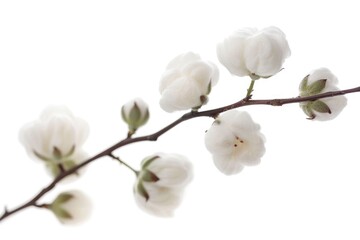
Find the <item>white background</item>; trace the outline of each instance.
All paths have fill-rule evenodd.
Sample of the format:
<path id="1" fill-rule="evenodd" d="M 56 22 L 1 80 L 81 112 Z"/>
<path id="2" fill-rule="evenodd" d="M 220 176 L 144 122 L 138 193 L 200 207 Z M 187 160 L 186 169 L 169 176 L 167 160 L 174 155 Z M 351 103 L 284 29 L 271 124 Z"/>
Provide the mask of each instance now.
<path id="1" fill-rule="evenodd" d="M 299 81 L 311 70 L 320 67 L 328 67 L 338 76 L 340 89 L 359 86 L 359 17 L 356 1 L 224 1 L 94 1 L 90 0 L 34 1 L 0 0 L 0 9 L 0 206 L 14 207 L 26 201 L 51 181 L 41 164 L 28 158 L 18 139 L 18 131 L 23 124 L 37 118 L 42 109 L 50 104 L 65 104 L 77 115 L 87 120 L 91 127 L 91 133 L 85 147 L 91 156 L 125 137 L 126 127 L 120 120 L 120 106 L 133 97 L 141 96 L 151 107 L 151 118 L 147 126 L 139 131 L 138 135 L 152 133 L 179 117 L 182 113 L 167 114 L 160 109 L 158 86 L 159 79 L 168 61 L 180 53 L 193 51 L 218 64 L 215 51 L 216 43 L 234 30 L 244 27 L 262 28 L 272 25 L 280 27 L 286 34 L 293 54 L 285 63 L 283 71 L 273 78 L 256 82 L 254 98 L 296 97 Z M 81 226 L 71 227 L 61 226 L 52 214 L 44 210 L 28 209 L 0 223 L 0 240 L 32 238 L 41 239 L 157 239 L 360 239 L 360 211 L 359 106 L 360 94 L 348 95 L 348 105 L 336 120 L 321 123 L 307 120 L 296 104 L 281 107 L 259 106 L 246 107 L 256 122 L 260 123 L 267 140 L 267 151 L 260 165 L 246 169 L 238 175 L 229 177 L 217 171 L 203 143 L 204 132 L 213 122 L 208 118 L 195 119 L 182 124 L 160 138 L 158 142 L 139 143 L 119 150 L 115 153 L 136 168 L 143 157 L 161 151 L 185 154 L 194 164 L 196 176 L 188 190 L 183 203 L 172 219 L 162 219 L 145 214 L 135 205 L 132 194 L 133 174 L 112 160 L 104 158 L 90 165 L 81 179 L 73 183 L 60 185 L 40 202 L 50 201 L 62 190 L 81 188 L 92 198 L 94 207 L 92 218 Z M 231 103 L 244 97 L 249 79 L 233 77 L 221 66 L 220 81 L 211 94 L 209 103 L 204 110 Z"/>

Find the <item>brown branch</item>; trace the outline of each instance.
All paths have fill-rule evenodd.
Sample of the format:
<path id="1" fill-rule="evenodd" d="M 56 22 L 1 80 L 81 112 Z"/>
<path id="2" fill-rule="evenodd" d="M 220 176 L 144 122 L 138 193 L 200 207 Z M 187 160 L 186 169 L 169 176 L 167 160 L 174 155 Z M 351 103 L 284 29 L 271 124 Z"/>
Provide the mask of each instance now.
<path id="1" fill-rule="evenodd" d="M 223 107 L 205 111 L 197 112 L 193 111 L 185 114 L 170 124 L 156 132 L 152 134 L 134 138 L 128 137 L 78 165 L 68 170 L 63 172 L 31 199 L 13 210 L 9 210 L 5 207 L 4 213 L 0 216 L 0 222 L 15 213 L 32 206 L 36 207 L 40 206 L 37 201 L 56 186 L 62 179 L 76 172 L 81 168 L 91 163 L 92 162 L 105 156 L 111 156 L 113 151 L 126 145 L 137 142 L 146 141 L 155 141 L 162 135 L 179 124 L 190 119 L 200 117 L 210 117 L 214 118 L 223 112 L 240 107 L 251 105 L 262 105 L 281 106 L 286 104 L 297 103 L 307 101 L 312 101 L 323 98 L 343 95 L 351 93 L 360 92 L 360 86 L 355 88 L 329 92 L 311 96 L 280 99 L 274 99 L 252 100 L 251 95 L 235 103 Z"/>

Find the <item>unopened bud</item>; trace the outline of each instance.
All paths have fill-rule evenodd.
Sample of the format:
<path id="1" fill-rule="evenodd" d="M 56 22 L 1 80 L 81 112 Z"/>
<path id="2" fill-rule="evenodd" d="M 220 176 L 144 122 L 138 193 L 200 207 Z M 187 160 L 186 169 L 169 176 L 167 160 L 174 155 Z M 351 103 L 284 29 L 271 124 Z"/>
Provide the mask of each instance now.
<path id="1" fill-rule="evenodd" d="M 49 205 L 48 209 L 52 211 L 61 223 L 66 224 L 78 224 L 82 222 L 88 218 L 90 214 L 91 210 L 91 203 L 89 199 L 86 195 L 79 191 L 73 190 L 75 191 L 70 191 L 59 194 L 53 202 L 53 203 Z"/>
<path id="2" fill-rule="evenodd" d="M 124 105 L 123 106 L 121 110 L 121 114 L 124 121 L 128 124 L 129 130 L 129 134 L 131 135 L 140 127 L 144 125 L 145 125 L 149 118 L 149 113 L 148 106 L 142 99 L 138 98 L 135 99 L 128 102 Z"/>

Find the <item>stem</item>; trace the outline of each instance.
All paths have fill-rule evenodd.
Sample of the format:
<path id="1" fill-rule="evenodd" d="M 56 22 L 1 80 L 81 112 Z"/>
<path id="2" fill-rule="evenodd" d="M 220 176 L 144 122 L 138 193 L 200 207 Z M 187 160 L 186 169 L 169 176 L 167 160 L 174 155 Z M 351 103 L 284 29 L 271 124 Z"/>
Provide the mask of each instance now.
<path id="1" fill-rule="evenodd" d="M 136 176 L 138 175 L 139 171 L 136 170 L 128 164 L 120 159 L 120 158 L 116 156 L 111 153 L 108 155 L 108 156 L 116 160 L 125 166 L 133 172 L 134 172 Z"/>
<path id="2" fill-rule="evenodd" d="M 251 98 L 251 94 L 253 91 L 254 86 L 255 82 L 255 79 L 252 79 L 248 89 L 247 90 L 247 94 L 245 98 L 250 99 Z"/>
<path id="3" fill-rule="evenodd" d="M 173 122 L 163 128 L 152 134 L 134 138 L 126 138 L 87 160 L 80 164 L 60 174 L 49 184 L 38 193 L 31 199 L 18 207 L 9 211 L 6 207 L 0 218 L 0 222 L 15 213 L 32 206 L 37 206 L 37 201 L 50 191 L 64 178 L 75 173 L 80 169 L 94 161 L 105 156 L 113 157 L 112 152 L 117 149 L 132 143 L 146 141 L 156 141 L 161 136 L 182 122 L 199 117 L 215 117 L 219 114 L 226 111 L 237 108 L 250 105 L 260 105 L 281 106 L 287 104 L 298 103 L 308 101 L 312 101 L 323 98 L 332 97 L 358 92 L 360 92 L 360 86 L 355 88 L 329 92 L 306 97 L 301 97 L 278 99 L 251 100 L 248 96 L 237 102 L 220 108 L 199 112 L 192 111 L 185 114 Z M 126 164 L 122 162 L 126 167 L 131 167 Z M 255 84 L 251 83 L 249 89 Z M 134 169 L 130 168 L 134 171 Z"/>

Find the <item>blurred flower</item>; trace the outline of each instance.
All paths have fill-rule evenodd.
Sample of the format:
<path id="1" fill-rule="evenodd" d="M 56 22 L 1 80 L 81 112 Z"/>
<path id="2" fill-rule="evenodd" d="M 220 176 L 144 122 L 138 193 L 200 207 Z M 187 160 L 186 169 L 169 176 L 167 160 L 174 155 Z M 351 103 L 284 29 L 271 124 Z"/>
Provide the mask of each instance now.
<path id="1" fill-rule="evenodd" d="M 88 124 L 83 120 L 74 116 L 67 107 L 52 106 L 45 109 L 42 113 L 39 119 L 36 120 L 25 125 L 20 131 L 19 137 L 21 142 L 31 157 L 44 161 L 47 167 L 55 178 L 61 172 L 69 169 L 85 159 L 87 155 L 81 149 L 88 135 L 89 129 Z"/>
<path id="2" fill-rule="evenodd" d="M 148 106 L 142 99 L 138 98 L 135 99 L 130 101 L 123 105 L 123 106 L 121 110 L 121 114 L 123 119 L 128 125 L 129 129 L 129 133 L 133 134 L 138 128 L 144 125 L 145 125 L 149 118 L 149 113 Z"/>
<path id="3" fill-rule="evenodd" d="M 219 61 L 233 74 L 241 77 L 244 76 L 249 76 L 253 79 L 257 79 L 261 77 L 269 77 L 278 73 L 281 69 L 285 59 L 291 55 L 290 49 L 284 33 L 278 27 L 268 27 L 261 30 L 260 31 L 254 28 L 246 28 L 236 31 L 217 46 L 217 53 Z"/>
<path id="4" fill-rule="evenodd" d="M 219 76 L 218 68 L 212 63 L 201 60 L 200 56 L 191 52 L 187 52 L 174 58 L 168 65 L 165 72 L 162 76 L 159 89 L 162 96 L 160 101 L 160 105 L 165 111 L 170 112 L 181 110 L 196 109 L 207 103 L 208 99 L 207 96 L 210 92 L 212 87 L 217 83 Z"/>
<path id="5" fill-rule="evenodd" d="M 320 99 L 313 101 L 300 102 L 300 106 L 309 119 L 313 119 L 317 120 L 322 121 L 330 120 L 334 118 L 343 110 L 347 103 L 346 97 L 342 95 L 343 96 L 330 97 Z M 338 82 L 337 78 L 328 68 L 320 68 L 315 70 L 314 70 L 302 80 L 299 88 L 301 97 L 311 96 L 314 95 L 331 91 L 337 91 L 340 89 L 336 86 Z"/>
<path id="6" fill-rule="evenodd" d="M 249 166 L 258 164 L 265 152 L 264 137 L 261 133 L 259 124 L 254 123 L 252 119 L 248 113 L 235 110 L 231 110 L 219 116 L 207 132 L 205 136 L 205 143 L 206 147 L 213 156 L 213 159 L 216 166 L 221 172 L 227 175 L 235 174 L 241 171 L 244 166 Z"/>
<path id="7" fill-rule="evenodd" d="M 91 211 L 92 205 L 90 199 L 83 193 L 74 189 L 73 191 L 69 191 L 62 193 L 54 200 L 52 204 L 50 204 L 48 208 L 54 213 L 61 223 L 68 225 L 73 225 L 81 223 L 89 218 Z"/>
<path id="8" fill-rule="evenodd" d="M 172 216 L 175 209 L 180 205 L 185 187 L 189 184 L 193 177 L 192 166 L 190 162 L 183 156 L 175 154 L 170 154 L 161 153 L 151 156 L 143 160 L 141 171 L 140 171 L 134 188 L 135 200 L 139 207 L 151 214 L 162 217 L 168 217 Z"/>

